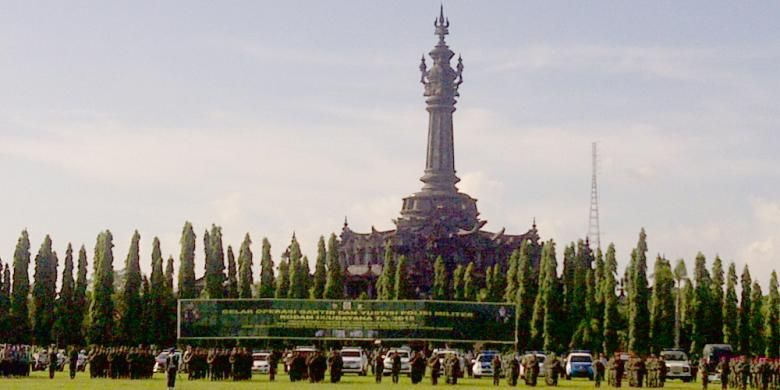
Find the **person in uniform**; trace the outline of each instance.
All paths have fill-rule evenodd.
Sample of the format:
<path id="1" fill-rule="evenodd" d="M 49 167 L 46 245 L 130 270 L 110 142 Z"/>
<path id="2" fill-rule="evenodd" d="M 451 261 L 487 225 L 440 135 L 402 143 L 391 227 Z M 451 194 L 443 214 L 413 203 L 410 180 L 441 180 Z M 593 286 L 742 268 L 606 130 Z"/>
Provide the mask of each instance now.
<path id="1" fill-rule="evenodd" d="M 391 369 L 392 383 L 396 384 L 399 383 L 399 378 L 401 367 L 401 359 L 400 355 L 396 350 L 391 356 L 391 364 L 392 362 Z"/>
<path id="2" fill-rule="evenodd" d="M 501 358 L 500 358 L 499 354 L 495 354 L 491 362 L 493 382 L 493 386 L 500 386 L 500 378 L 502 366 Z"/>
<path id="3" fill-rule="evenodd" d="M 554 352 L 552 352 L 545 361 L 544 365 L 545 371 L 545 382 L 547 386 L 557 387 L 560 374 L 561 374 L 561 362 Z"/>
<path id="4" fill-rule="evenodd" d="M 417 351 L 418 352 L 413 352 L 409 361 L 410 367 L 410 375 L 412 384 L 416 384 L 421 382 L 424 375 L 425 366 L 426 364 L 421 352 Z"/>
<path id="5" fill-rule="evenodd" d="M 702 388 L 703 390 L 707 390 L 709 378 L 709 369 L 707 365 L 706 359 L 702 358 L 699 361 L 698 367 L 699 375 L 701 376 L 702 384 Z"/>
<path id="6" fill-rule="evenodd" d="M 78 363 L 78 358 L 79 354 L 78 349 L 74 346 L 72 346 L 69 352 L 69 369 L 70 379 L 75 379 Z"/>
<path id="7" fill-rule="evenodd" d="M 593 364 L 594 377 L 595 383 L 595 388 L 600 388 L 602 382 L 604 378 L 604 374 L 606 369 L 604 361 L 604 355 L 601 353 Z"/>
<path id="8" fill-rule="evenodd" d="M 380 349 L 376 354 L 372 363 L 373 368 L 375 376 L 375 383 L 380 384 L 382 381 L 384 369 L 384 360 L 382 356 L 382 352 Z"/>
<path id="9" fill-rule="evenodd" d="M 519 376 L 519 362 L 516 356 L 513 354 L 509 361 L 509 372 L 508 381 L 510 386 L 516 387 Z"/>
<path id="10" fill-rule="evenodd" d="M 343 365 L 343 360 L 338 350 L 333 350 L 329 359 L 328 358 L 328 363 L 330 370 L 330 379 L 331 383 L 337 383 L 341 380 Z"/>
<path id="11" fill-rule="evenodd" d="M 49 377 L 50 379 L 54 379 L 57 368 L 58 362 L 58 354 L 54 346 L 51 346 L 49 352 L 49 360 L 48 369 Z"/>
<path id="12" fill-rule="evenodd" d="M 721 362 L 717 365 L 720 372 L 721 380 L 721 386 L 723 390 L 727 390 L 728 388 L 729 379 L 731 372 L 731 367 L 729 363 L 729 359 L 725 356 L 721 358 Z"/>
<path id="13" fill-rule="evenodd" d="M 270 354 L 268 358 L 269 366 L 269 381 L 274 382 L 278 367 L 279 359 L 279 353 L 277 350 L 273 350 Z"/>
<path id="14" fill-rule="evenodd" d="M 441 366 L 441 362 L 438 357 L 434 353 L 428 360 L 428 365 L 431 371 L 431 382 L 434 386 L 438 384 L 438 377 L 440 376 Z"/>
<path id="15" fill-rule="evenodd" d="M 617 352 L 615 355 L 616 370 L 615 368 L 615 387 L 619 389 L 622 385 L 622 380 L 624 375 L 625 369 L 625 363 L 621 357 Z"/>
<path id="16" fill-rule="evenodd" d="M 173 390 L 175 387 L 176 375 L 177 377 L 179 366 L 179 356 L 174 352 L 176 351 L 172 348 L 168 351 L 168 355 L 166 359 L 165 368 L 167 384 L 167 390 Z"/>

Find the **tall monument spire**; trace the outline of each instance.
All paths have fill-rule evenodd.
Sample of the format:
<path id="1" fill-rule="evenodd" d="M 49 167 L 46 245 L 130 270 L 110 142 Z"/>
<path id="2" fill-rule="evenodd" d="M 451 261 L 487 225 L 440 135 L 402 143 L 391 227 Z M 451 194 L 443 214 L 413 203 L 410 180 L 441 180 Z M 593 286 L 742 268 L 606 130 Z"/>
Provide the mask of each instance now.
<path id="1" fill-rule="evenodd" d="M 450 22 L 445 16 L 442 6 L 439 16 L 434 20 L 435 34 L 439 39 L 429 54 L 431 64 L 426 63 L 425 55 L 421 60 L 419 67 L 421 74 L 419 82 L 423 83 L 426 108 L 429 114 L 427 137 L 426 162 L 423 176 L 419 179 L 423 182 L 422 190 L 404 199 L 400 219 L 396 222 L 399 228 L 413 226 L 431 226 L 430 222 L 443 223 L 450 234 L 462 229 L 471 231 L 479 224 L 476 200 L 458 191 L 456 185 L 460 179 L 456 176 L 454 152 L 453 119 L 459 88 L 463 81 L 462 73 L 464 68 L 462 58 L 458 58 L 454 69 L 450 63 L 455 53 L 448 47 L 445 38 L 449 33 Z"/>
<path id="2" fill-rule="evenodd" d="M 462 76 L 463 67 L 462 58 L 458 59 L 457 67 L 453 69 L 450 62 L 454 54 L 445 43 L 445 36 L 449 34 L 449 20 L 445 17 L 442 5 L 439 17 L 434 20 L 435 34 L 439 37 L 438 42 L 429 53 L 433 63 L 428 69 L 424 56 L 420 64 L 421 82 L 424 86 L 424 90 L 429 118 L 426 163 L 424 174 L 420 180 L 424 182 L 423 191 L 427 191 L 443 193 L 452 193 L 457 192 L 455 185 L 459 180 L 455 174 L 454 153 L 453 122 L 452 118 L 460 85 L 463 81 Z"/>

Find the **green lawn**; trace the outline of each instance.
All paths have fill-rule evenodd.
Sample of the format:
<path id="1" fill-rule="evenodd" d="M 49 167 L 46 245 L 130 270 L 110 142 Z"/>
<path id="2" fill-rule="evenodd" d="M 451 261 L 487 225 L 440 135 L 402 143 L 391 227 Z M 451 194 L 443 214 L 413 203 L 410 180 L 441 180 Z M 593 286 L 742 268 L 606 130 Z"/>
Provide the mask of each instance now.
<path id="1" fill-rule="evenodd" d="M 264 389 L 297 390 L 307 388 L 314 388 L 327 389 L 331 388 L 358 389 L 369 387 L 377 387 L 397 389 L 433 389 L 428 378 L 420 385 L 413 386 L 407 377 L 402 377 L 400 385 L 393 385 L 389 377 L 385 377 L 382 385 L 375 385 L 372 377 L 359 377 L 350 375 L 343 378 L 342 383 L 335 385 L 328 383 L 314 384 L 298 382 L 293 385 L 286 376 L 282 376 L 274 383 L 269 383 L 267 375 L 255 375 L 251 382 L 223 382 L 191 381 L 183 380 L 177 381 L 177 389 L 189 390 L 238 389 Z M 0 378 L 0 390 L 45 390 L 56 389 L 79 390 L 124 389 L 165 389 L 165 380 L 161 374 L 157 374 L 154 379 L 140 381 L 98 379 L 90 380 L 87 374 L 80 373 L 75 380 L 71 380 L 67 377 L 67 373 L 57 373 L 55 380 L 49 380 L 47 375 L 39 372 L 29 378 L 17 379 L 8 379 Z M 493 388 L 491 378 L 482 379 L 467 379 L 460 381 L 457 387 L 466 389 L 479 388 Z M 567 389 L 593 389 L 593 383 L 586 380 L 576 380 L 568 381 L 562 380 L 558 388 Z M 701 387 L 697 384 L 684 384 L 678 381 L 667 382 L 667 389 L 693 390 Z M 503 379 L 500 387 L 509 387 Z M 439 388 L 448 386 L 440 383 Z M 546 387 L 541 384 L 540 388 Z"/>

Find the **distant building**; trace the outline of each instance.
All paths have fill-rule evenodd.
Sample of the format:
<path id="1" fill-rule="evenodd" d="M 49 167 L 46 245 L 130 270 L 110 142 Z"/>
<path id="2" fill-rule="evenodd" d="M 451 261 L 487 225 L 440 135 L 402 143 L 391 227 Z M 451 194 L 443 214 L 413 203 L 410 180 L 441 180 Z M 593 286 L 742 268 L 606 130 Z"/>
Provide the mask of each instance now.
<path id="1" fill-rule="evenodd" d="M 423 57 L 420 68 L 429 118 L 426 165 L 423 175 L 420 180 L 424 183 L 420 191 L 403 199 L 400 217 L 394 220 L 397 229 L 379 232 L 372 227 L 370 233 L 357 233 L 351 230 L 346 220 L 341 235 L 340 259 L 346 271 L 345 288 L 347 296 L 354 297 L 365 291 L 371 297 L 375 297 L 375 283 L 383 268 L 385 246 L 389 244 L 397 256 L 404 255 L 409 259 L 411 277 L 415 288 L 421 298 L 428 297 L 433 281 L 433 265 L 436 258 L 442 256 L 450 273 L 459 265 L 474 262 L 477 273 L 482 274 L 485 268 L 497 263 L 506 269 L 507 258 L 526 240 L 538 243 L 539 238 L 535 223 L 525 234 L 509 235 L 505 231 L 491 232 L 481 230 L 487 221 L 480 220 L 475 199 L 455 188 L 460 179 L 456 176 L 454 155 L 453 114 L 462 79 L 463 64 L 460 57 L 454 70 L 450 62 L 454 55 L 445 42 L 449 24 L 442 12 L 435 22 L 435 33 L 439 41 L 429 54 L 433 62 L 429 68 Z M 535 266 L 539 258 L 534 258 Z"/>

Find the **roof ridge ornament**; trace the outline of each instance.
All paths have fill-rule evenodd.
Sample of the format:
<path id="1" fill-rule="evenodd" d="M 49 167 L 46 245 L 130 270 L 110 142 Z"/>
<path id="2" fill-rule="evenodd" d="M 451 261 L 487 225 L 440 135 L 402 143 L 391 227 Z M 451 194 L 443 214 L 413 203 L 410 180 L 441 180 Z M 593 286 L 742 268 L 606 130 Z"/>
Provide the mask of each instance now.
<path id="1" fill-rule="evenodd" d="M 450 24 L 448 18 L 445 18 L 443 8 L 443 3 L 440 6 L 440 13 L 439 17 L 435 19 L 434 23 L 435 29 L 435 35 L 439 35 L 439 43 L 444 45 L 445 36 L 448 35 L 448 28 Z"/>

